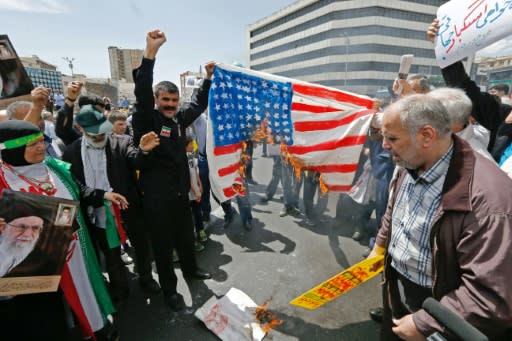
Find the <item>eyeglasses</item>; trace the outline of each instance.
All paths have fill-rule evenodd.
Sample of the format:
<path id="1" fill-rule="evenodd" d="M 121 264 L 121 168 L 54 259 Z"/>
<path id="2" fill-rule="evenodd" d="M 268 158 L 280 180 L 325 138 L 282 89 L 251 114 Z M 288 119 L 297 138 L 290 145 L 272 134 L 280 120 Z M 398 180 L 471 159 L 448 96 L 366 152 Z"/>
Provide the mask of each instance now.
<path id="1" fill-rule="evenodd" d="M 43 225 L 28 225 L 24 224 L 16 225 L 8 223 L 7 225 L 8 225 L 14 228 L 15 231 L 19 233 L 25 232 L 27 229 L 31 229 L 33 233 L 34 232 L 38 232 L 43 229 Z"/>

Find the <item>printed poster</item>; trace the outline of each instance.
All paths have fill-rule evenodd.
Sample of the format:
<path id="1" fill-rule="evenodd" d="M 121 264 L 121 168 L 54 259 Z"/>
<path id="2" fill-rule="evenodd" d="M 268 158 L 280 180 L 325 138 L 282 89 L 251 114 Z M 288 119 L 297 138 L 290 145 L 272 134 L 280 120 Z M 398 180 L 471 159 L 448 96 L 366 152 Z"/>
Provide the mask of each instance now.
<path id="1" fill-rule="evenodd" d="M 7 99 L 29 94 L 33 88 L 32 83 L 7 35 L 0 35 L 0 104 Z"/>
<path id="2" fill-rule="evenodd" d="M 75 219 L 80 204 L 75 201 L 8 190 L 4 190 L 0 197 L 0 296 L 7 296 L 24 294 L 56 291 L 60 280 L 62 270 L 67 257 L 74 232 L 78 226 Z"/>

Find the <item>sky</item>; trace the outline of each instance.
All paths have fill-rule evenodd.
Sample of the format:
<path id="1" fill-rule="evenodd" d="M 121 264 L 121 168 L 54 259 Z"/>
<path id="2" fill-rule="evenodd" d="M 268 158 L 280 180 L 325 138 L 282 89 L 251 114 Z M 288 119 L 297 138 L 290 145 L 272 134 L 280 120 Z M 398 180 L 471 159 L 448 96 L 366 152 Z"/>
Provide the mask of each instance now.
<path id="1" fill-rule="evenodd" d="M 8 34 L 19 56 L 37 55 L 46 62 L 56 65 L 61 72 L 70 74 L 69 66 L 63 57 L 74 58 L 74 72 L 84 74 L 89 77 L 110 78 L 108 46 L 117 46 L 123 48 L 144 48 L 146 33 L 153 29 L 161 29 L 166 35 L 167 41 L 158 54 L 155 69 L 154 81 L 169 80 L 179 84 L 179 74 L 188 71 L 198 71 L 200 66 L 211 60 L 224 63 L 240 62 L 245 65 L 247 44 L 246 31 L 247 26 L 295 2 L 295 0 L 218 0 L 214 1 L 184 0 L 148 0 L 144 1 L 128 0 L 0 0 L 0 34 Z M 487 56 L 512 55 L 512 36 L 493 45 L 478 53 Z"/>
<path id="2" fill-rule="evenodd" d="M 179 84 L 179 74 L 188 71 L 198 71 L 200 66 L 212 60 L 230 64 L 236 62 L 246 64 L 246 30 L 247 26 L 295 2 L 295 0 L 257 0 L 253 1 L 233 0 L 202 1 L 196 0 L 147 0 L 143 1 L 129 0 L 0 0 L 0 34 L 7 34 L 19 56 L 30 56 L 35 54 L 45 61 L 57 66 L 59 71 L 70 75 L 70 69 L 63 57 L 74 58 L 74 72 L 93 77 L 110 78 L 108 46 L 144 49 L 147 32 L 158 28 L 166 34 L 167 42 L 160 48 L 155 67 L 155 81 L 169 80 Z"/>

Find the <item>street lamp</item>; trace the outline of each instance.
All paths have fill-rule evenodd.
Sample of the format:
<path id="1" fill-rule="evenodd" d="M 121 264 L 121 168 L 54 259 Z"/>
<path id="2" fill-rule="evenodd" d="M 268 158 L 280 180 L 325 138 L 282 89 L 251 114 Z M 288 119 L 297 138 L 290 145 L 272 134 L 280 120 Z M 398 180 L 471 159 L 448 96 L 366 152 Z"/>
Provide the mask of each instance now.
<path id="1" fill-rule="evenodd" d="M 68 65 L 71 71 L 71 75 L 72 77 L 74 76 L 73 71 L 73 60 L 74 62 L 75 58 L 62 57 L 67 63 L 68 61 Z"/>
<path id="2" fill-rule="evenodd" d="M 348 51 L 350 43 L 350 40 L 346 32 L 342 32 L 342 34 L 345 38 L 345 76 L 344 85 L 346 91 L 347 84 L 348 66 Z"/>

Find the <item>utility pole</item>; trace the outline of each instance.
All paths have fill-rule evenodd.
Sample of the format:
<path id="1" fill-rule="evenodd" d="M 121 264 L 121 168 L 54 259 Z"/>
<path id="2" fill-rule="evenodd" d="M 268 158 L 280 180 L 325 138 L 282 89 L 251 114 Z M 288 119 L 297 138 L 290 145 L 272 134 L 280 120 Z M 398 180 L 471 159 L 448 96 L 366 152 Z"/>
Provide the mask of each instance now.
<path id="1" fill-rule="evenodd" d="M 74 62 L 75 58 L 62 57 L 67 63 L 68 61 L 68 65 L 71 71 L 71 75 L 72 77 L 74 76 L 73 69 L 73 60 Z"/>
<path id="2" fill-rule="evenodd" d="M 350 43 L 350 40 L 346 32 L 342 32 L 342 34 L 345 38 L 345 74 L 344 85 L 346 91 L 347 85 L 348 67 L 348 51 Z"/>

